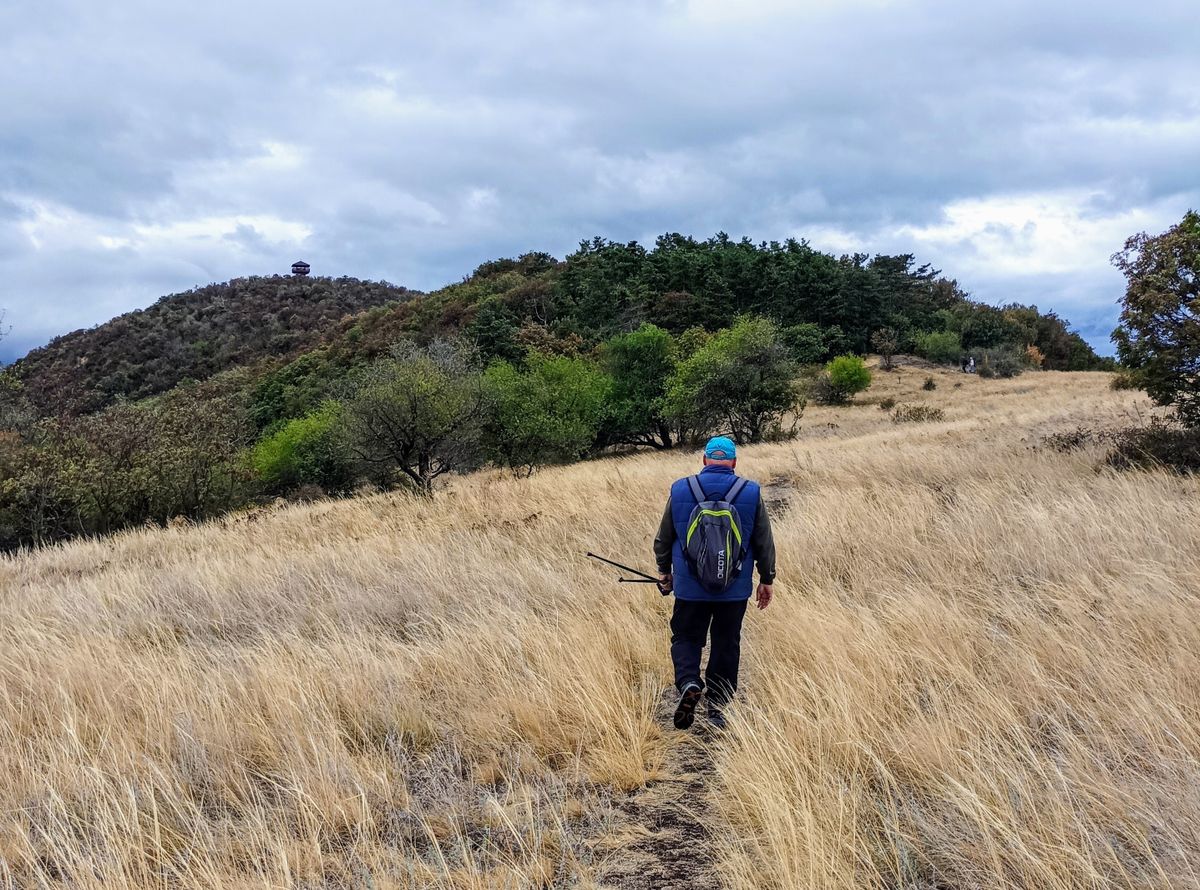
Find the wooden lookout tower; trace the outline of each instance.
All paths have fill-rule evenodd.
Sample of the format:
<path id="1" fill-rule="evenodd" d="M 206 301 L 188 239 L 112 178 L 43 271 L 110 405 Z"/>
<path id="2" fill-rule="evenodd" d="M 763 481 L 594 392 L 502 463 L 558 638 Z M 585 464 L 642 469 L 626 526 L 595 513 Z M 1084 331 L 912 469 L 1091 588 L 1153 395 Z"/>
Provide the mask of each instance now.
<path id="1" fill-rule="evenodd" d="M 300 276 L 305 276 L 309 275 L 310 269 L 310 265 L 302 260 L 300 260 L 293 263 L 291 269 L 293 275 Z"/>

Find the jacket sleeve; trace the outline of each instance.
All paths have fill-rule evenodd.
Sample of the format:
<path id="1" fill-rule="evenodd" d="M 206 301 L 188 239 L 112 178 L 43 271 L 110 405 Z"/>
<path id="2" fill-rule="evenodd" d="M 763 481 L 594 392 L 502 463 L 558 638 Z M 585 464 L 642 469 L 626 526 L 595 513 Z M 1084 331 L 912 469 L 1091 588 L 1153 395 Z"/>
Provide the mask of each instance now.
<path id="1" fill-rule="evenodd" d="M 654 551 L 657 568 L 660 574 L 669 574 L 672 570 L 672 551 L 676 536 L 672 517 L 671 500 L 669 496 L 667 502 L 654 543 Z"/>
<path id="2" fill-rule="evenodd" d="M 760 494 L 751 541 L 759 576 L 760 583 L 770 584 L 774 582 L 776 574 L 776 550 L 771 526 L 764 499 Z"/>

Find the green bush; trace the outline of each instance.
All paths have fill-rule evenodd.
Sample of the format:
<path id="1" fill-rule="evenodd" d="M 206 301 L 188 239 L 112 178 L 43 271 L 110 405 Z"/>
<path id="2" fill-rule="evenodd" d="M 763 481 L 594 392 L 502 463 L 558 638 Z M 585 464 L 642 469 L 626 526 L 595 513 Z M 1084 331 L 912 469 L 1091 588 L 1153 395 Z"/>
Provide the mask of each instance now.
<path id="1" fill-rule="evenodd" d="M 266 375 L 253 387 L 249 410 L 251 417 L 259 431 L 273 431 L 286 421 L 301 417 L 317 409 L 330 395 L 330 391 L 344 372 L 331 366 L 321 350 L 317 350 L 306 354 Z"/>
<path id="2" fill-rule="evenodd" d="M 199 520 L 244 504 L 252 492 L 242 454 L 249 443 L 251 430 L 244 399 L 236 391 L 240 381 L 228 377 L 182 388 L 136 403 L 121 402 L 94 414 L 41 420 L 24 434 L 0 436 L 0 545 L 43 544 L 78 535 L 108 534 L 119 529 L 148 522 L 165 523 L 176 515 Z"/>
<path id="3" fill-rule="evenodd" d="M 720 331 L 692 354 L 684 356 L 667 388 L 666 414 L 698 436 L 720 430 L 731 434 L 740 442 L 759 442 L 769 435 L 776 437 L 785 435 L 782 428 L 785 414 L 803 410 L 795 382 L 796 369 L 775 323 L 761 317 L 742 317 L 729 328 Z"/>
<path id="4" fill-rule="evenodd" d="M 341 404 L 331 400 L 312 413 L 289 422 L 276 432 L 259 441 L 252 451 L 251 462 L 256 474 L 271 492 L 283 493 L 304 485 L 319 485 L 326 493 L 346 493 L 352 488 L 353 470 L 351 455 L 343 433 Z"/>
<path id="5" fill-rule="evenodd" d="M 941 364 L 953 364 L 958 362 L 962 353 L 961 337 L 957 332 L 943 331 L 941 332 L 930 332 L 917 335 L 915 339 L 915 346 L 917 354 L 931 361 Z"/>
<path id="6" fill-rule="evenodd" d="M 594 446 L 612 386 L 612 380 L 591 362 L 578 357 L 550 356 L 533 353 L 521 369 L 505 361 L 490 365 L 483 378 L 485 425 L 484 441 L 488 457 L 516 472 L 531 473 L 542 465 L 578 459 Z"/>
<path id="7" fill-rule="evenodd" d="M 852 355 L 843 355 L 834 359 L 826 365 L 824 375 L 818 378 L 814 395 L 827 404 L 845 404 L 856 394 L 867 389 L 872 381 L 872 375 L 862 358 Z"/>
<path id="8" fill-rule="evenodd" d="M 672 425 L 663 413 L 667 384 L 677 365 L 676 346 L 670 334 L 661 328 L 646 323 L 634 332 L 613 337 L 603 346 L 602 364 L 612 380 L 606 423 L 605 440 L 612 443 L 649 445 L 668 448 L 673 444 Z"/>

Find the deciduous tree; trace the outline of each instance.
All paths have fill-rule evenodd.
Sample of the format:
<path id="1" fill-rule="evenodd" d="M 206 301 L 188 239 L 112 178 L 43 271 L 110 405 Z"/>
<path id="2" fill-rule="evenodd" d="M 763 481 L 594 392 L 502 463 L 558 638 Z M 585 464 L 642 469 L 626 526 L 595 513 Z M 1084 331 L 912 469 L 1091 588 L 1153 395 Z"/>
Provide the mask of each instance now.
<path id="1" fill-rule="evenodd" d="M 1128 279 L 1119 326 L 1113 334 L 1122 363 L 1135 370 L 1149 395 L 1160 405 L 1173 407 L 1179 419 L 1188 426 L 1200 427 L 1200 214 L 1190 210 L 1179 223 L 1159 235 L 1137 234 L 1128 239 L 1123 250 L 1114 255 L 1113 262 Z"/>
<path id="2" fill-rule="evenodd" d="M 778 325 L 764 318 L 743 317 L 732 326 L 717 333 L 697 351 L 681 361 L 669 384 L 666 403 L 668 415 L 675 417 L 699 434 L 721 431 L 729 432 L 740 442 L 758 442 L 774 431 L 781 431 L 786 413 L 803 410 L 795 382 L 796 368 L 781 337 Z"/>
<path id="3" fill-rule="evenodd" d="M 398 345 L 390 356 L 360 372 L 344 405 L 348 436 L 353 453 L 363 462 L 371 477 L 383 485 L 400 482 L 425 495 L 431 494 L 435 480 L 443 474 L 472 467 L 479 460 L 482 395 L 480 376 L 473 366 L 473 354 L 460 343 L 440 340 L 423 349 L 409 344 Z"/>

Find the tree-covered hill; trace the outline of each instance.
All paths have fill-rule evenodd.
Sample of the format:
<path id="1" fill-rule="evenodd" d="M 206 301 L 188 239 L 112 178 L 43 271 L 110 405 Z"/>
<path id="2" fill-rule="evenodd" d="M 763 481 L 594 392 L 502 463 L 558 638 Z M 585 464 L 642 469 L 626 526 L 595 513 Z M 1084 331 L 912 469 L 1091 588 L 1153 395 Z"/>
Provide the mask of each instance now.
<path id="1" fill-rule="evenodd" d="M 1020 354 L 1032 346 L 1038 367 L 1050 370 L 1088 370 L 1109 365 L 1062 318 L 1033 306 L 1011 305 L 996 307 L 976 302 L 952 280 L 910 255 L 829 255 L 799 240 L 757 243 L 720 234 L 704 240 L 666 233 L 651 248 L 593 238 L 561 261 L 540 251 L 484 263 L 464 280 L 400 304 L 374 308 L 338 324 L 322 346 L 269 373 L 259 391 L 256 416 L 261 426 L 302 415 L 330 394 L 348 370 L 380 356 L 398 341 L 425 343 L 440 337 L 463 335 L 477 347 L 483 360 L 519 361 L 530 352 L 566 354 L 587 353 L 610 338 L 649 322 L 676 336 L 690 330 L 717 331 L 744 314 L 768 317 L 780 325 L 798 363 L 821 362 L 841 353 L 876 351 L 873 336 L 884 331 L 893 336 L 896 351 L 919 353 L 937 361 L 952 362 L 971 351 L 999 350 Z"/>
<path id="2" fill-rule="evenodd" d="M 122 397 L 135 400 L 164 392 L 184 380 L 202 380 L 224 370 L 270 358 L 290 358 L 314 346 L 343 318 L 373 307 L 410 300 L 415 292 L 384 282 L 287 276 L 251 276 L 163 297 L 146 309 L 133 311 L 93 328 L 66 334 L 35 350 L 16 363 L 14 370 L 22 380 L 28 397 L 41 412 L 74 414 L 95 411 Z"/>
<path id="3" fill-rule="evenodd" d="M 746 313 L 770 318 L 785 328 L 818 329 L 827 346 L 826 353 L 871 351 L 873 335 L 882 329 L 894 330 L 903 349 L 915 348 L 918 336 L 930 333 L 954 333 L 964 349 L 1035 346 L 1050 370 L 1086 370 L 1101 363 L 1090 347 L 1056 314 L 1017 304 L 995 307 L 973 301 L 958 283 L 909 255 L 826 255 L 802 241 L 752 243 L 749 239 L 734 240 L 722 233 L 702 241 L 678 234 L 661 235 L 650 250 L 635 242 L 623 244 L 595 238 L 561 261 L 541 252 L 482 264 L 466 279 L 411 302 L 347 323 L 330 344 L 332 352 L 343 357 L 405 338 L 423 339 L 458 332 L 470 333 L 486 354 L 517 354 L 535 340 L 575 338 L 587 346 L 650 322 L 676 335 L 694 327 L 713 332 Z"/>
<path id="4" fill-rule="evenodd" d="M 1086 370 L 1106 366 L 1063 319 L 1028 305 L 991 306 L 974 301 L 956 282 L 910 256 L 827 255 L 800 241 L 757 243 L 719 235 L 704 240 L 668 233 L 651 247 L 593 239 L 562 260 L 541 252 L 484 263 L 462 280 L 428 294 L 351 279 L 249 278 L 171 296 L 146 310 L 60 338 L 0 374 L 0 550 L 183 517 L 201 519 L 269 497 L 349 494 L 363 486 L 404 486 L 431 495 L 440 476 L 490 464 L 523 473 L 620 448 L 672 448 L 720 431 L 751 443 L 794 436 L 806 400 L 843 405 L 871 381 L 860 354 L 911 352 L 943 366 L 974 359 L 982 376 L 1012 376 L 1027 370 Z"/>

